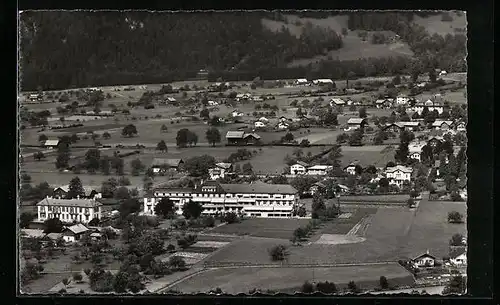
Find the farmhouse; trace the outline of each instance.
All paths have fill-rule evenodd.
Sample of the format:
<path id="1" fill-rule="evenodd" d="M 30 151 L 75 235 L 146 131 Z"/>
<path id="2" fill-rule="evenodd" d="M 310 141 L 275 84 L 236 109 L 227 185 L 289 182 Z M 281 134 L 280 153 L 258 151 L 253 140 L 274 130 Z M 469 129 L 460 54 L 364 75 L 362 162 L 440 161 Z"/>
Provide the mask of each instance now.
<path id="1" fill-rule="evenodd" d="M 241 112 L 237 110 L 234 110 L 231 114 L 233 118 L 241 118 L 244 114 Z"/>
<path id="2" fill-rule="evenodd" d="M 298 175 L 305 174 L 307 171 L 307 167 L 310 166 L 306 163 L 301 161 L 298 161 L 290 167 L 290 173 L 293 175 Z"/>
<path id="3" fill-rule="evenodd" d="M 331 107 L 338 106 L 342 106 L 346 104 L 345 101 L 340 98 L 332 98 L 329 103 Z"/>
<path id="4" fill-rule="evenodd" d="M 94 218 L 101 218 L 102 209 L 101 211 L 102 204 L 93 199 L 58 199 L 47 197 L 36 204 L 38 211 L 38 221 L 44 221 L 53 218 L 57 218 L 63 222 L 67 222 L 78 221 L 83 223 L 87 223 Z"/>
<path id="5" fill-rule="evenodd" d="M 398 166 L 390 167 L 386 168 L 385 173 L 387 178 L 391 184 L 395 184 L 399 187 L 403 186 L 404 182 L 406 181 L 410 182 L 413 169 L 410 167 L 403 166 L 401 165 L 396 165 Z"/>
<path id="6" fill-rule="evenodd" d="M 359 165 L 359 161 L 355 160 L 345 167 L 344 170 L 347 174 L 352 175 L 356 175 L 356 171 L 355 170 L 357 165 Z"/>
<path id="7" fill-rule="evenodd" d="M 307 79 L 303 78 L 302 79 L 298 79 L 295 81 L 295 85 L 307 85 L 309 83 Z"/>
<path id="8" fill-rule="evenodd" d="M 215 180 L 220 178 L 224 178 L 225 176 L 231 172 L 232 168 L 232 164 L 230 163 L 226 163 L 220 162 L 222 163 L 217 163 L 215 167 L 214 168 L 210 168 L 209 171 L 210 178 L 211 180 Z"/>
<path id="9" fill-rule="evenodd" d="M 330 79 L 315 79 L 317 80 L 313 80 L 313 84 L 316 85 L 324 85 L 333 84 L 334 82 Z"/>
<path id="10" fill-rule="evenodd" d="M 46 140 L 44 144 L 44 148 L 45 147 L 50 149 L 57 148 L 60 141 L 58 139 L 52 140 Z"/>
<path id="11" fill-rule="evenodd" d="M 366 119 L 362 118 L 350 118 L 347 123 L 348 126 L 350 130 L 363 128 L 368 124 Z"/>
<path id="12" fill-rule="evenodd" d="M 173 169 L 177 171 L 180 171 L 182 166 L 185 162 L 181 159 L 172 159 L 154 158 L 151 164 L 150 168 L 152 168 L 153 172 L 156 173 L 164 172 L 170 169 Z"/>
<path id="13" fill-rule="evenodd" d="M 313 195 L 318 192 L 321 192 L 326 189 L 326 185 L 324 183 L 320 182 L 316 182 L 309 188 L 309 192 L 312 196 Z"/>
<path id="14" fill-rule="evenodd" d="M 316 165 L 308 168 L 307 169 L 307 175 L 316 176 L 325 176 L 332 168 L 333 170 L 333 166 L 327 165 Z"/>
<path id="15" fill-rule="evenodd" d="M 427 251 L 427 252 L 416 257 L 411 260 L 411 262 L 415 268 L 430 267 L 434 267 L 436 259 L 435 257 L 429 254 L 429 251 Z"/>
<path id="16" fill-rule="evenodd" d="M 396 104 L 399 105 L 405 105 L 409 102 L 410 98 L 404 95 L 398 95 L 396 98 Z"/>
<path id="17" fill-rule="evenodd" d="M 62 185 L 64 186 L 59 186 L 54 188 L 53 193 L 53 197 L 59 199 L 66 199 L 66 197 L 69 191 L 69 185 Z M 102 194 L 95 190 L 93 187 L 89 186 L 83 186 L 84 194 L 83 198 L 97 199 L 102 197 Z"/>
<path id="18" fill-rule="evenodd" d="M 77 224 L 66 228 L 62 231 L 62 237 L 65 242 L 71 243 L 75 242 L 80 239 L 82 235 L 89 231 L 89 229 L 83 225 L 81 224 Z"/>
<path id="19" fill-rule="evenodd" d="M 464 121 L 458 120 L 459 121 L 455 121 L 453 125 L 453 128 L 457 131 L 461 132 L 465 132 L 466 130 L 466 123 Z"/>
<path id="20" fill-rule="evenodd" d="M 391 108 L 392 106 L 392 101 L 388 99 L 377 99 L 375 102 L 376 109 L 377 108 Z"/>
<path id="21" fill-rule="evenodd" d="M 181 204 L 189 200 L 203 204 L 203 215 L 212 215 L 223 214 L 229 212 L 241 213 L 244 215 L 252 217 L 291 217 L 294 209 L 298 203 L 297 190 L 290 185 L 268 184 L 260 182 L 256 182 L 251 184 L 221 184 L 215 181 L 208 181 L 203 184 L 193 189 L 184 189 L 180 197 L 181 192 L 179 189 L 173 190 L 164 189 L 160 192 L 156 190 L 150 195 L 144 199 L 144 214 L 154 214 L 154 207 L 161 197 L 168 197 L 172 200 L 180 198 L 180 202 L 176 204 L 178 214 L 182 213 Z M 176 193 L 176 196 L 169 196 Z"/>
<path id="22" fill-rule="evenodd" d="M 396 123 L 388 124 L 384 127 L 384 130 L 390 132 L 398 133 L 405 129 L 405 126 L 400 122 L 394 122 Z"/>
<path id="23" fill-rule="evenodd" d="M 462 266 L 466 266 L 467 264 L 467 257 L 466 248 L 464 247 L 459 249 L 453 250 L 450 253 L 450 263 L 457 267 Z"/>
<path id="24" fill-rule="evenodd" d="M 422 149 L 426 144 L 427 143 L 421 143 L 418 142 L 414 143 L 410 143 L 408 146 L 409 154 L 409 158 L 416 160 L 421 161 L 421 157 Z"/>
<path id="25" fill-rule="evenodd" d="M 267 125 L 263 122 L 259 120 L 259 121 L 254 122 L 254 127 L 257 128 L 265 128 L 266 126 Z"/>
<path id="26" fill-rule="evenodd" d="M 175 98 L 173 97 L 167 97 L 165 101 L 168 103 L 175 103 L 177 102 Z"/>
<path id="27" fill-rule="evenodd" d="M 290 125 L 289 123 L 285 122 L 278 122 L 276 125 L 276 129 L 281 130 L 285 130 L 289 129 Z"/>
<path id="28" fill-rule="evenodd" d="M 437 120 L 433 123 L 432 122 L 432 127 L 437 130 L 447 130 L 451 128 L 453 124 L 453 121 L 449 121 Z"/>
<path id="29" fill-rule="evenodd" d="M 257 143 L 260 139 L 261 137 L 255 133 L 246 133 L 243 131 L 228 131 L 226 135 L 226 138 L 228 142 L 228 145 L 248 145 Z"/>

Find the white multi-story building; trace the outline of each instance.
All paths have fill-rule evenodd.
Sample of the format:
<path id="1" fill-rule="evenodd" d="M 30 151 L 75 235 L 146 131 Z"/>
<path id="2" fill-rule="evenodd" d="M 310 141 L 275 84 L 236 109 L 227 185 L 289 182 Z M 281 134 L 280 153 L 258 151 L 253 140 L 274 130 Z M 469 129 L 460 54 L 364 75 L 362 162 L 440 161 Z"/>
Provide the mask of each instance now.
<path id="1" fill-rule="evenodd" d="M 400 165 L 396 165 L 398 166 L 390 167 L 386 168 L 385 173 L 387 178 L 391 184 L 394 184 L 398 186 L 398 187 L 402 187 L 405 181 L 411 182 L 411 177 L 413 170 L 413 168 Z"/>
<path id="2" fill-rule="evenodd" d="M 327 175 L 328 171 L 329 171 L 334 168 L 332 167 L 334 166 L 326 165 L 317 165 L 307 168 L 307 175 L 316 176 L 323 176 Z"/>
<path id="3" fill-rule="evenodd" d="M 83 223 L 87 223 L 93 219 L 96 218 L 100 219 L 102 214 L 102 203 L 99 202 L 92 199 L 57 199 L 48 197 L 37 203 L 38 215 L 38 221 L 44 221 L 53 218 L 57 218 L 63 222 L 68 223 L 75 221 Z"/>
<path id="4" fill-rule="evenodd" d="M 310 166 L 306 163 L 301 161 L 298 161 L 290 167 L 290 173 L 293 175 L 301 175 L 306 173 L 307 171 L 307 167 Z"/>
<path id="5" fill-rule="evenodd" d="M 260 182 L 256 182 L 251 184 L 223 184 L 213 181 L 208 181 L 200 186 L 193 189 L 160 189 L 154 190 L 152 194 L 144 198 L 144 214 L 154 214 L 154 207 L 164 196 L 175 202 L 177 214 L 182 214 L 182 205 L 187 202 L 191 201 L 200 203 L 203 207 L 202 215 L 210 215 L 223 214 L 229 212 L 239 213 L 251 217 L 291 217 L 298 204 L 298 197 L 297 190 L 291 186 L 286 184 L 268 184 Z"/>

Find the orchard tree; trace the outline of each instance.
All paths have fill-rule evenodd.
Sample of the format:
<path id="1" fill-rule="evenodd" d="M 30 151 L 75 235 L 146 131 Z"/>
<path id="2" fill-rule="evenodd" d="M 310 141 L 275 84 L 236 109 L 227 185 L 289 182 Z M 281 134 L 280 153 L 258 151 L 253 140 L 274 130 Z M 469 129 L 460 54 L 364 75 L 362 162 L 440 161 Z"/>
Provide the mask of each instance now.
<path id="1" fill-rule="evenodd" d="M 168 148 L 164 140 L 161 140 L 157 145 L 156 150 L 158 150 L 162 152 L 167 152 L 168 150 Z"/>
<path id="2" fill-rule="evenodd" d="M 139 158 L 132 160 L 130 164 L 132 172 L 132 175 L 137 176 L 145 169 L 145 166 Z"/>
<path id="3" fill-rule="evenodd" d="M 208 142 L 212 144 L 213 147 L 215 147 L 216 143 L 220 143 L 221 141 L 221 135 L 218 129 L 214 127 L 210 128 L 206 131 L 206 138 Z"/>
<path id="4" fill-rule="evenodd" d="M 93 173 L 99 169 L 100 165 L 100 151 L 97 149 L 90 149 L 86 152 L 85 157 L 85 165 L 87 170 L 91 173 Z"/>
<path id="5" fill-rule="evenodd" d="M 164 218 L 171 218 L 174 216 L 176 207 L 175 206 L 174 202 L 168 198 L 164 197 L 156 204 L 154 210 L 156 215 L 161 216 Z"/>
<path id="6" fill-rule="evenodd" d="M 62 232 L 63 228 L 63 224 L 59 218 L 49 218 L 51 219 L 47 219 L 44 223 L 44 233 L 48 234 L 51 233 L 58 233 Z"/>
<path id="7" fill-rule="evenodd" d="M 138 134 L 137 130 L 135 125 L 131 124 L 130 124 L 126 126 L 122 129 L 122 135 L 126 137 L 132 137 Z"/>

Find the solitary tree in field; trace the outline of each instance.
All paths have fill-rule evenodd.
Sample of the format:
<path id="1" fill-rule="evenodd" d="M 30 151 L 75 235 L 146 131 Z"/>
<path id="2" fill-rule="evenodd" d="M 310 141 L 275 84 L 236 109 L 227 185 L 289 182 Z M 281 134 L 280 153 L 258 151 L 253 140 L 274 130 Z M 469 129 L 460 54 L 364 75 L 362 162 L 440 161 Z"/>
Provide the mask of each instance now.
<path id="1" fill-rule="evenodd" d="M 126 126 L 122 129 L 122 135 L 126 137 L 133 137 L 133 136 L 138 134 L 137 130 L 135 126 L 136 125 L 130 124 Z"/>
<path id="2" fill-rule="evenodd" d="M 362 118 L 366 118 L 367 116 L 366 108 L 363 107 L 359 109 L 359 117 Z"/>
<path id="3" fill-rule="evenodd" d="M 42 153 L 44 152 L 38 151 L 35 153 L 34 154 L 34 159 L 38 161 L 40 161 L 40 160 L 45 158 L 45 155 Z"/>
<path id="4" fill-rule="evenodd" d="M 206 131 L 206 138 L 209 143 L 211 143 L 215 148 L 216 143 L 220 143 L 221 141 L 221 135 L 218 129 L 214 127 L 210 128 Z"/>
<path id="5" fill-rule="evenodd" d="M 289 255 L 286 246 L 282 245 L 277 245 L 273 247 L 268 251 L 273 261 L 283 261 L 287 259 Z"/>
<path id="6" fill-rule="evenodd" d="M 103 134 L 103 138 L 106 140 L 111 138 L 111 136 L 109 132 L 104 132 Z"/>
<path id="7" fill-rule="evenodd" d="M 157 145 L 156 150 L 160 150 L 162 152 L 167 152 L 168 150 L 168 148 L 164 140 L 161 140 Z"/>
<path id="8" fill-rule="evenodd" d="M 388 289 L 389 287 L 388 281 L 386 277 L 385 276 L 381 276 L 379 280 L 379 284 L 381 289 L 384 290 Z"/>
<path id="9" fill-rule="evenodd" d="M 140 172 L 141 172 L 145 169 L 145 165 L 141 162 L 141 160 L 137 158 L 137 159 L 132 160 L 130 164 L 131 165 L 132 175 L 136 176 L 140 174 Z"/>

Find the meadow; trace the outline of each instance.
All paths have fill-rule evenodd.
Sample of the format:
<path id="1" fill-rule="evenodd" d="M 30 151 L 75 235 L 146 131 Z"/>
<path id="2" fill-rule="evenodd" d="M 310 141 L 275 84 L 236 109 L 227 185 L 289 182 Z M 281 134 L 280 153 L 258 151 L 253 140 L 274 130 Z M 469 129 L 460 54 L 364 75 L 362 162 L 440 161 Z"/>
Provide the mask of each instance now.
<path id="1" fill-rule="evenodd" d="M 287 239 L 291 238 L 295 229 L 299 227 L 304 226 L 309 222 L 309 219 L 294 219 L 253 218 L 247 219 L 239 223 L 227 224 L 216 228 L 210 231 L 213 233 L 235 235 L 249 235 L 255 237 L 259 237 L 281 239 Z"/>

